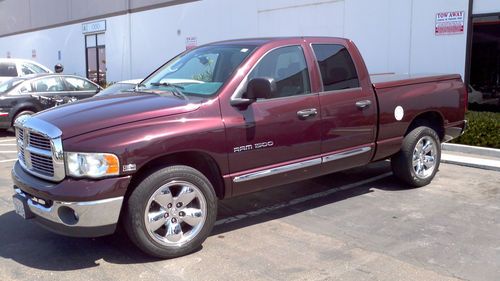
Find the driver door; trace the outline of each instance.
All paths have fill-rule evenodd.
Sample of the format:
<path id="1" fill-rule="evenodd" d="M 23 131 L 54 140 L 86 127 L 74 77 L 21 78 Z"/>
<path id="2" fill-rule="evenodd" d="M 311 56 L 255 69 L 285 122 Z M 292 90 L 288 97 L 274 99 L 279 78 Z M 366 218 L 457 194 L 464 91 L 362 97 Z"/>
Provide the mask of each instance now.
<path id="1" fill-rule="evenodd" d="M 311 159 L 320 154 L 320 108 L 318 94 L 312 93 L 309 69 L 304 55 L 303 46 L 299 44 L 275 49 L 266 54 L 249 74 L 247 82 L 254 78 L 272 78 L 276 83 L 276 90 L 269 99 L 260 99 L 244 108 L 232 107 L 229 112 L 223 112 L 229 152 L 228 156 L 233 184 L 233 195 L 238 195 L 297 180 L 307 174 L 307 169 L 313 169 L 321 163 L 321 159 Z"/>

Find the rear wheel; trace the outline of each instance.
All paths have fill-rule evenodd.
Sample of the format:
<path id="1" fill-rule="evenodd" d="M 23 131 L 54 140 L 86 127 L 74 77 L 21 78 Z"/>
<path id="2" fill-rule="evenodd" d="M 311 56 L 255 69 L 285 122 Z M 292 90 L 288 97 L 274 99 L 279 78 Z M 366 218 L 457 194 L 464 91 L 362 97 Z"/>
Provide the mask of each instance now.
<path id="1" fill-rule="evenodd" d="M 400 151 L 392 157 L 391 162 L 392 169 L 395 176 L 404 182 L 414 187 L 420 187 L 430 183 L 438 170 L 441 156 L 441 148 L 439 138 L 436 132 L 428 127 L 422 126 L 414 129 L 405 137 Z"/>
<path id="2" fill-rule="evenodd" d="M 210 233 L 215 222 L 217 209 L 217 198 L 210 182 L 203 174 L 193 168 L 185 166 L 172 166 L 157 171 L 143 180 L 132 193 L 127 202 L 127 207 L 124 218 L 125 229 L 133 242 L 142 250 L 151 255 L 163 258 L 171 258 L 188 254 L 197 250 Z"/>

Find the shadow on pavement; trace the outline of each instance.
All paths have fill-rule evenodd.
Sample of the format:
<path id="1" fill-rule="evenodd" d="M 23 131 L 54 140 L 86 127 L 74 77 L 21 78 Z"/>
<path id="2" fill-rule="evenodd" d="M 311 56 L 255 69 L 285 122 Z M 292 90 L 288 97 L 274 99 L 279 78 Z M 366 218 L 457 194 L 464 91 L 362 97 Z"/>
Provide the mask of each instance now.
<path id="1" fill-rule="evenodd" d="M 145 255 L 132 244 L 121 230 L 111 236 L 90 239 L 82 238 L 73 238 L 56 235 L 31 222 L 25 222 L 12 211 L 0 216 L 0 257 L 13 260 L 28 267 L 53 271 L 67 271 L 95 267 L 99 266 L 101 261 L 118 264 L 132 264 L 152 262 L 159 260 Z M 336 188 L 375 176 L 379 176 L 388 172 L 390 168 L 387 162 L 379 162 L 364 168 L 359 168 L 340 173 L 333 174 L 297 183 L 223 201 L 219 205 L 219 215 L 218 220 L 253 211 L 284 202 Z M 288 216 L 305 211 L 371 192 L 373 188 L 395 191 L 405 190 L 391 175 L 378 181 L 343 190 L 297 204 L 283 207 L 274 211 L 224 224 L 215 227 L 211 235 L 218 235 L 237 229 Z"/>

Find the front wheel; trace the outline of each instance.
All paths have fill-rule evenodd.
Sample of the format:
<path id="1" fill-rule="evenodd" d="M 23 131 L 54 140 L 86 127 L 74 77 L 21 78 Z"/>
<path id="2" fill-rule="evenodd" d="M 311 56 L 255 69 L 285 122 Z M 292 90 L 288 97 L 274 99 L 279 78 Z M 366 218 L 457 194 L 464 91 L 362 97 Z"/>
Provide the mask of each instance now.
<path id="1" fill-rule="evenodd" d="M 413 187 L 420 187 L 429 184 L 432 180 L 437 172 L 439 167 L 441 156 L 441 148 L 439 138 L 436 132 L 428 127 L 422 126 L 414 129 L 405 137 L 400 151 L 392 157 L 391 164 L 394 175 L 401 180 Z"/>
<path id="2" fill-rule="evenodd" d="M 213 188 L 209 180 L 197 170 L 186 166 L 172 166 L 156 171 L 142 181 L 131 194 L 127 202 L 124 218 L 124 226 L 131 240 L 143 251 L 154 256 L 164 258 L 173 258 L 188 254 L 196 250 L 209 235 L 215 222 L 217 210 L 217 199 Z"/>

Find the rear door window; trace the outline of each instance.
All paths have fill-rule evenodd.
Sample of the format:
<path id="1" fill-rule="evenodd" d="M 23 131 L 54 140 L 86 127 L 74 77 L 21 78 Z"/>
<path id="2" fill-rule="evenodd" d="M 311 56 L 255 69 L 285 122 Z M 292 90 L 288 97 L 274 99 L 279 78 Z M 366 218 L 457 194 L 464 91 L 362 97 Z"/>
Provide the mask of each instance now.
<path id="1" fill-rule="evenodd" d="M 78 78 L 74 77 L 64 77 L 63 79 L 65 80 L 69 91 L 97 91 L 97 86 L 83 79 Z"/>
<path id="2" fill-rule="evenodd" d="M 35 92 L 39 93 L 54 92 L 61 92 L 65 90 L 65 89 L 61 80 L 59 77 L 47 77 L 49 78 L 44 78 L 37 80 L 32 83 L 33 84 L 32 91 Z"/>
<path id="3" fill-rule="evenodd" d="M 6 62 L 2 62 L 1 64 L 0 62 L 0 76 L 13 77 L 19 76 L 18 75 L 15 63 Z"/>
<path id="4" fill-rule="evenodd" d="M 355 66 L 351 56 L 348 51 L 344 46 L 336 44 L 314 44 L 312 45 L 316 58 L 321 74 L 324 90 L 325 91 L 330 91 L 357 88 L 359 87 L 359 81 Z"/>

